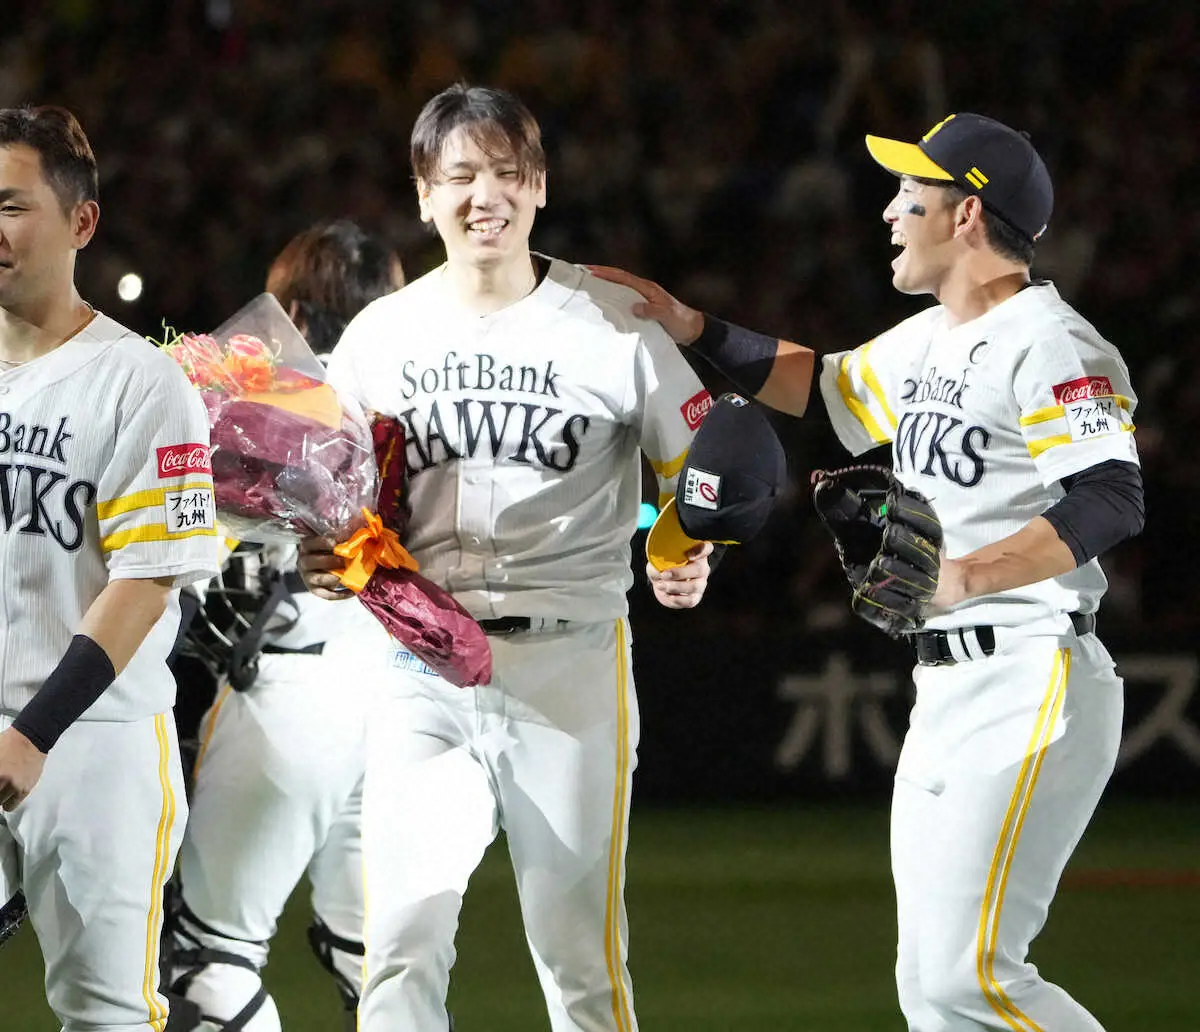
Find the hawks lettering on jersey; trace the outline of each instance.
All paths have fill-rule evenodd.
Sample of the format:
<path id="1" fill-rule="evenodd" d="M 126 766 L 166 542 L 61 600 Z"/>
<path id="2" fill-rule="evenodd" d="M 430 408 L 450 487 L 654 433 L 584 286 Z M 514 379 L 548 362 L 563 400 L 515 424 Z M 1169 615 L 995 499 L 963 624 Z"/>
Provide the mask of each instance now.
<path id="1" fill-rule="evenodd" d="M 408 448 L 407 471 L 411 477 L 441 462 L 486 455 L 494 459 L 548 468 L 558 472 L 570 472 L 578 459 L 582 437 L 587 433 L 591 421 L 585 413 L 568 413 L 562 408 L 536 401 L 494 397 L 508 393 L 530 397 L 560 398 L 553 359 L 546 362 L 543 368 L 505 364 L 489 353 L 476 353 L 464 359 L 450 349 L 439 366 L 418 367 L 412 360 L 403 364 L 401 397 L 412 401 L 419 394 L 489 392 L 487 397 L 432 400 L 397 413 L 405 424 Z"/>
<path id="2" fill-rule="evenodd" d="M 48 537 L 69 553 L 78 550 L 84 539 L 85 513 L 96 497 L 96 483 L 85 479 L 71 479 L 67 472 L 69 444 L 74 435 L 67 430 L 69 418 L 63 415 L 55 426 L 15 421 L 10 412 L 0 412 L 0 518 L 5 532 L 15 530 L 23 534 Z"/>
<path id="3" fill-rule="evenodd" d="M 900 399 L 905 408 L 900 417 L 895 434 L 894 452 L 897 472 L 911 471 L 926 476 L 941 475 L 964 487 L 975 487 L 983 478 L 986 469 L 984 455 L 992 435 L 982 426 L 973 423 L 964 413 L 964 398 L 970 388 L 970 371 L 968 367 L 953 375 L 942 374 L 935 365 L 914 378 L 906 378 L 901 386 Z M 940 408 L 922 408 L 935 403 Z M 947 407 L 959 413 L 944 411 Z"/>

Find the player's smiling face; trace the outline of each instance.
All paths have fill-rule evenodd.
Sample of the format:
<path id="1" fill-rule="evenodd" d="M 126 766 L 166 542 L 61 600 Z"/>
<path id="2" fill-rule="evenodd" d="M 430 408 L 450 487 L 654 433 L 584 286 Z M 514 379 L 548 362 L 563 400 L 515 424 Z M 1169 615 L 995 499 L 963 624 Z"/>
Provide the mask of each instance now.
<path id="1" fill-rule="evenodd" d="M 546 202 L 545 177 L 541 175 L 522 178 L 515 155 L 489 153 L 460 126 L 447 137 L 443 148 L 438 179 L 432 182 L 417 181 L 421 220 L 433 223 L 446 248 L 449 262 L 491 266 L 511 261 L 528 261 L 529 238 L 536 213 Z"/>
<path id="2" fill-rule="evenodd" d="M 84 202 L 66 213 L 43 172 L 40 154 L 25 144 L 0 145 L 0 307 L 22 314 L 22 310 L 36 308 L 43 300 L 70 283 L 73 273 L 75 252 L 87 243 L 94 230 L 98 209 L 94 202 Z"/>
<path id="3" fill-rule="evenodd" d="M 947 203 L 947 196 L 943 188 L 902 176 L 896 194 L 883 212 L 883 219 L 890 226 L 892 243 L 902 250 L 892 262 L 894 287 L 899 291 L 912 294 L 929 293 L 937 295 L 940 285 L 960 253 L 955 234 L 955 206 Z"/>

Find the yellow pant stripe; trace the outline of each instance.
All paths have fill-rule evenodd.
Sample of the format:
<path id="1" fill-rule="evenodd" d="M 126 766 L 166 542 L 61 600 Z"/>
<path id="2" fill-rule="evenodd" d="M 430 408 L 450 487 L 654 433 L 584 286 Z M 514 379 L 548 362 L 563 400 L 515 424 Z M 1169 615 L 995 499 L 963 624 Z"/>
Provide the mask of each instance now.
<path id="1" fill-rule="evenodd" d="M 629 768 L 629 723 L 627 701 L 627 664 L 624 622 L 619 619 L 616 624 L 617 702 L 617 716 L 616 771 L 605 918 L 605 954 L 612 991 L 612 1012 L 617 1032 L 629 1032 L 633 1026 L 629 1001 L 624 979 L 620 946 L 621 942 L 621 864 L 627 815 L 625 805 Z"/>
<path id="2" fill-rule="evenodd" d="M 362 881 L 363 901 L 363 921 L 362 928 L 364 952 L 360 970 L 361 982 L 360 997 L 368 982 L 367 955 L 367 933 L 366 935 L 368 907 L 367 870 L 364 855 L 360 861 L 360 873 Z M 355 1026 L 356 1032 L 361 1032 L 362 1026 L 361 1008 L 356 1008 L 355 1015 Z"/>
<path id="3" fill-rule="evenodd" d="M 207 724 L 203 732 L 192 771 L 192 785 L 196 783 L 200 770 L 201 765 L 213 736 L 218 718 L 222 707 L 232 691 L 231 686 L 227 681 L 210 710 L 207 719 Z"/>
<path id="4" fill-rule="evenodd" d="M 163 1032 L 167 1019 L 167 1010 L 159 1000 L 156 991 L 158 976 L 158 951 L 162 919 L 163 887 L 168 875 L 167 862 L 176 806 L 169 775 L 170 744 L 166 726 L 166 715 L 158 713 L 153 720 L 159 748 L 158 772 L 163 801 L 157 830 L 155 859 L 151 889 L 151 906 L 147 920 L 146 961 L 143 985 L 143 994 L 148 1010 L 148 1025 L 156 1032 Z"/>
<path id="5" fill-rule="evenodd" d="M 1040 1026 L 1017 1008 L 996 980 L 994 971 L 995 949 L 1004 897 L 1012 862 L 1048 745 L 1063 704 L 1070 664 L 1070 650 L 1059 650 L 1056 654 L 1047 691 L 1040 708 L 995 849 L 983 900 L 977 937 L 977 976 L 984 995 L 995 1012 L 1014 1032 L 1043 1032 Z"/>

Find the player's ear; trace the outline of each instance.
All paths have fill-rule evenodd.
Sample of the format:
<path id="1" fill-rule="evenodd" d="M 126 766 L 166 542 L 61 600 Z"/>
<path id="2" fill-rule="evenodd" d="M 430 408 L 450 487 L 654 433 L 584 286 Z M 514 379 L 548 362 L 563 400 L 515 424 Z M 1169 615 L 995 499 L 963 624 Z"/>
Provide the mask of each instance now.
<path id="1" fill-rule="evenodd" d="M 959 236 L 970 232 L 978 226 L 982 228 L 984 211 L 981 199 L 976 195 L 971 194 L 966 196 L 958 205 L 955 215 L 955 235 Z"/>
<path id="2" fill-rule="evenodd" d="M 416 180 L 416 186 L 419 210 L 419 214 L 422 221 L 428 223 L 433 221 L 433 215 L 429 200 L 430 194 L 430 184 L 424 179 L 419 176 Z"/>
<path id="3" fill-rule="evenodd" d="M 88 200 L 80 203 L 72 210 L 70 218 L 74 246 L 76 250 L 86 247 L 92 238 L 98 225 L 99 213 L 99 207 L 97 202 L 93 200 Z"/>
<path id="4" fill-rule="evenodd" d="M 298 300 L 293 299 L 289 305 L 287 314 L 290 320 L 303 337 L 307 332 L 306 322 L 302 317 Z"/>
<path id="5" fill-rule="evenodd" d="M 547 173 L 543 171 L 536 177 L 535 202 L 537 208 L 544 208 L 547 201 Z"/>

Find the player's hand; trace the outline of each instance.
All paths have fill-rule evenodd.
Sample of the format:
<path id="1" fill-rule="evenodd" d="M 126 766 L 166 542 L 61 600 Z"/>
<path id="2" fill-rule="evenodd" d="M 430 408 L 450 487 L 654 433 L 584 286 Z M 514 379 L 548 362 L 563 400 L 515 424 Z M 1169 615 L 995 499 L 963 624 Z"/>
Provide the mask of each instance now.
<path id="1" fill-rule="evenodd" d="M 19 731 L 11 726 L 0 733 L 0 807 L 10 812 L 27 797 L 40 779 L 46 756 Z"/>
<path id="2" fill-rule="evenodd" d="M 709 557 L 715 548 L 711 542 L 701 542 L 687 553 L 689 561 L 684 565 L 660 571 L 651 564 L 647 564 L 647 573 L 656 599 L 665 607 L 675 609 L 693 608 L 700 604 L 705 591 L 710 573 Z"/>
<path id="3" fill-rule="evenodd" d="M 342 584 L 334 571 L 344 570 L 345 561 L 333 551 L 336 543 L 332 538 L 315 536 L 302 539 L 298 547 L 297 568 L 306 587 L 314 596 L 327 600 L 342 600 L 354 594 Z"/>
<path id="4" fill-rule="evenodd" d="M 680 302 L 657 283 L 614 267 L 588 265 L 589 271 L 599 278 L 629 287 L 641 294 L 646 300 L 635 304 L 632 309 L 634 315 L 659 322 L 676 343 L 687 346 L 699 337 L 704 327 L 703 313 Z"/>

